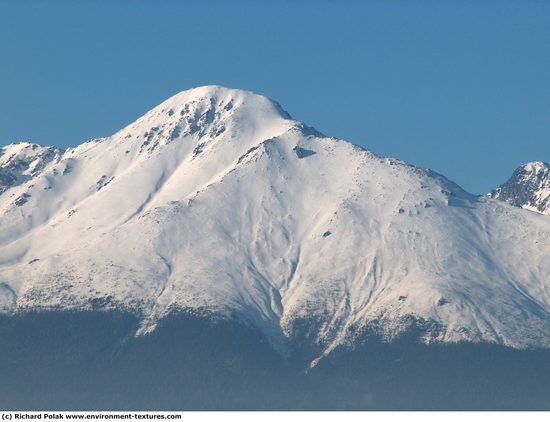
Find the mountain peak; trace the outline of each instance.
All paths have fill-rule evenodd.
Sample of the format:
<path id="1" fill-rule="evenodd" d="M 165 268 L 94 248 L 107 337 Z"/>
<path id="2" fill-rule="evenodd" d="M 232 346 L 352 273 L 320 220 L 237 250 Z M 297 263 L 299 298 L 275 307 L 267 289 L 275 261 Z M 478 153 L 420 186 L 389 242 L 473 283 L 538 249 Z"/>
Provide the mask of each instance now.
<path id="1" fill-rule="evenodd" d="M 544 214 L 550 214 L 550 164 L 540 161 L 526 163 L 516 168 L 511 177 L 503 184 L 488 194 L 489 197 L 507 202 L 515 206 Z"/>
<path id="2" fill-rule="evenodd" d="M 548 163 L 540 161 L 535 161 L 533 162 L 529 162 L 519 167 L 518 168 L 518 169 L 522 169 L 526 172 L 533 173 L 537 174 L 541 172 L 546 172 L 550 171 L 550 166 Z"/>
<path id="3" fill-rule="evenodd" d="M 265 112 L 271 112 L 275 115 L 288 119 L 292 117 L 275 101 L 265 96 L 250 91 L 238 89 L 229 88 L 217 85 L 206 85 L 182 91 L 176 94 L 165 101 L 160 106 L 168 104 L 173 105 L 182 105 L 204 101 L 224 107 L 231 103 L 231 108 L 240 106 L 250 103 L 261 108 Z"/>
<path id="4" fill-rule="evenodd" d="M 51 146 L 47 147 L 32 143 L 23 141 L 24 142 L 13 143 L 0 148 L 0 194 L 9 188 L 20 184 L 30 179 L 40 172 L 47 164 L 59 158 L 63 152 L 62 150 Z"/>
<path id="5" fill-rule="evenodd" d="M 249 118 L 259 114 L 273 118 L 291 119 L 290 115 L 275 101 L 267 97 L 250 91 L 235 89 L 214 85 L 208 85 L 194 88 L 182 91 L 174 95 L 152 109 L 146 116 L 152 113 L 156 113 L 163 110 L 166 112 L 173 111 L 174 113 L 179 110 L 180 115 L 187 114 L 191 112 L 199 110 L 206 111 L 210 109 L 216 110 L 220 112 L 223 110 L 228 112 L 243 108 L 250 114 Z"/>
<path id="6" fill-rule="evenodd" d="M 282 109 L 278 103 L 266 97 L 247 91 L 227 88 L 219 86 L 204 86 L 183 91 L 169 98 L 117 133 L 111 139 L 132 139 L 137 141 L 139 151 L 151 151 L 161 144 L 167 144 L 177 139 L 186 138 L 201 139 L 200 143 L 206 143 L 231 133 L 231 137 L 240 138 L 270 133 L 279 133 L 287 129 L 295 123 L 287 112 Z"/>

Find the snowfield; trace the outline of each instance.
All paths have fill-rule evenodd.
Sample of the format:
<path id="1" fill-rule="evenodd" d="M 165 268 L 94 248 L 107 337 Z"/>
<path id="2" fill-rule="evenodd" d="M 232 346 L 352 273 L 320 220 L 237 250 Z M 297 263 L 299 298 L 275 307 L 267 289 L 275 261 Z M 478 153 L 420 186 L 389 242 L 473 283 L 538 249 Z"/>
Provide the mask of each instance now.
<path id="1" fill-rule="evenodd" d="M 39 309 L 125 309 L 139 314 L 142 321 L 136 335 L 148 334 L 168 313 L 181 311 L 242 320 L 257 327 L 282 351 L 294 338 L 305 337 L 321 348 L 320 358 L 339 345 L 353 345 L 365 330 L 375 330 L 390 341 L 415 326 L 423 342 L 490 342 L 518 348 L 550 346 L 550 218 L 489 197 L 473 196 L 439 174 L 390 158 L 383 158 L 348 142 L 326 136 L 292 118 L 275 102 L 250 92 L 210 86 L 178 93 L 111 137 L 93 140 L 66 151 L 25 143 L 9 145 L 0 151 L 0 309 L 4 314 Z"/>

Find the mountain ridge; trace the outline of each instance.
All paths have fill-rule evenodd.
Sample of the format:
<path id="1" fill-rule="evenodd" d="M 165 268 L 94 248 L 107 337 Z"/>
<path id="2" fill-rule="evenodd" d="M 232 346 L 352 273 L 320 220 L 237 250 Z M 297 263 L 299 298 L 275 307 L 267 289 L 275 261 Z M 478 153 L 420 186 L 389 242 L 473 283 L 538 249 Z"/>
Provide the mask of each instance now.
<path id="1" fill-rule="evenodd" d="M 376 328 L 388 341 L 418 325 L 422 342 L 489 342 L 514 347 L 550 347 L 550 294 L 547 289 L 550 265 L 545 258 L 550 252 L 550 220 L 492 199 L 471 195 L 443 176 L 391 158 L 383 158 L 350 143 L 325 136 L 289 116 L 278 103 L 249 92 L 209 86 L 178 93 L 110 137 L 93 140 L 70 149 L 45 164 L 32 178 L 7 188 L 0 198 L 0 307 L 6 312 L 24 312 L 30 309 L 128 309 L 142 318 L 136 335 L 150 333 L 165 316 L 178 311 L 206 313 L 218 317 L 243 319 L 258 328 L 283 352 L 296 339 L 314 344 L 321 359 L 340 345 L 353 345 L 363 332 Z"/>

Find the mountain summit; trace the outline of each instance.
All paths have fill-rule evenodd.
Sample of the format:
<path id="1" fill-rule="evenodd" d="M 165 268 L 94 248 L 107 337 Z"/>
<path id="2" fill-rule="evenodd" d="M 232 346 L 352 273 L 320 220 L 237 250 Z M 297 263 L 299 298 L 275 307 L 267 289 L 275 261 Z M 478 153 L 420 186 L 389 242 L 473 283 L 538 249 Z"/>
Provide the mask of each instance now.
<path id="1" fill-rule="evenodd" d="M 550 214 L 550 164 L 542 162 L 531 162 L 518 167 L 507 182 L 497 188 L 488 194 L 491 198 L 502 200 L 515 206 L 544 214 Z"/>
<path id="2" fill-rule="evenodd" d="M 0 161 L 0 309 L 8 315 L 40 310 L 124 310 L 140 316 L 135 335 L 150 334 L 167 315 L 182 313 L 242 321 L 255 327 L 283 352 L 297 342 L 309 344 L 321 359 L 339 345 L 352 345 L 371 332 L 390 340 L 411 332 L 424 342 L 489 342 L 514 347 L 550 347 L 550 259 L 550 219 L 495 200 L 473 196 L 437 173 L 390 158 L 383 158 L 345 141 L 327 137 L 290 117 L 276 102 L 252 93 L 218 87 L 204 87 L 178 93 L 111 137 L 92 140 L 63 152 L 52 148 L 38 149 L 37 159 Z M 3 157 L 30 147 L 12 145 L 2 149 Z"/>

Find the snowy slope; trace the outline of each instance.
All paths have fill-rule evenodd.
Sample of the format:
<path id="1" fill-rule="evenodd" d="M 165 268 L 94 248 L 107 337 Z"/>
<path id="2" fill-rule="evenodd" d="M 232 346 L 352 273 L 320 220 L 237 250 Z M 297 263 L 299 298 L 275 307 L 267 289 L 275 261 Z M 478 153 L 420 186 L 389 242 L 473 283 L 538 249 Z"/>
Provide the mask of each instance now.
<path id="1" fill-rule="evenodd" d="M 163 316 L 178 310 L 245 320 L 260 328 L 278 347 L 303 337 L 317 345 L 326 355 L 338 344 L 353 344 L 365 330 L 374 330 L 389 339 L 415 327 L 424 341 L 488 341 L 515 347 L 550 347 L 550 219 L 492 199 L 472 196 L 439 174 L 393 159 L 380 157 L 350 143 L 325 136 L 288 116 L 277 103 L 252 93 L 218 87 L 202 87 L 177 94 L 110 138 L 94 140 L 53 156 L 0 195 L 0 308 L 9 313 L 39 308 L 127 309 L 142 316 L 138 335 L 152 330 Z"/>
<path id="2" fill-rule="evenodd" d="M 488 194 L 489 197 L 507 202 L 515 206 L 544 214 L 550 214 L 550 165 L 543 162 L 531 162 L 518 167 L 507 182 L 497 188 Z"/>

